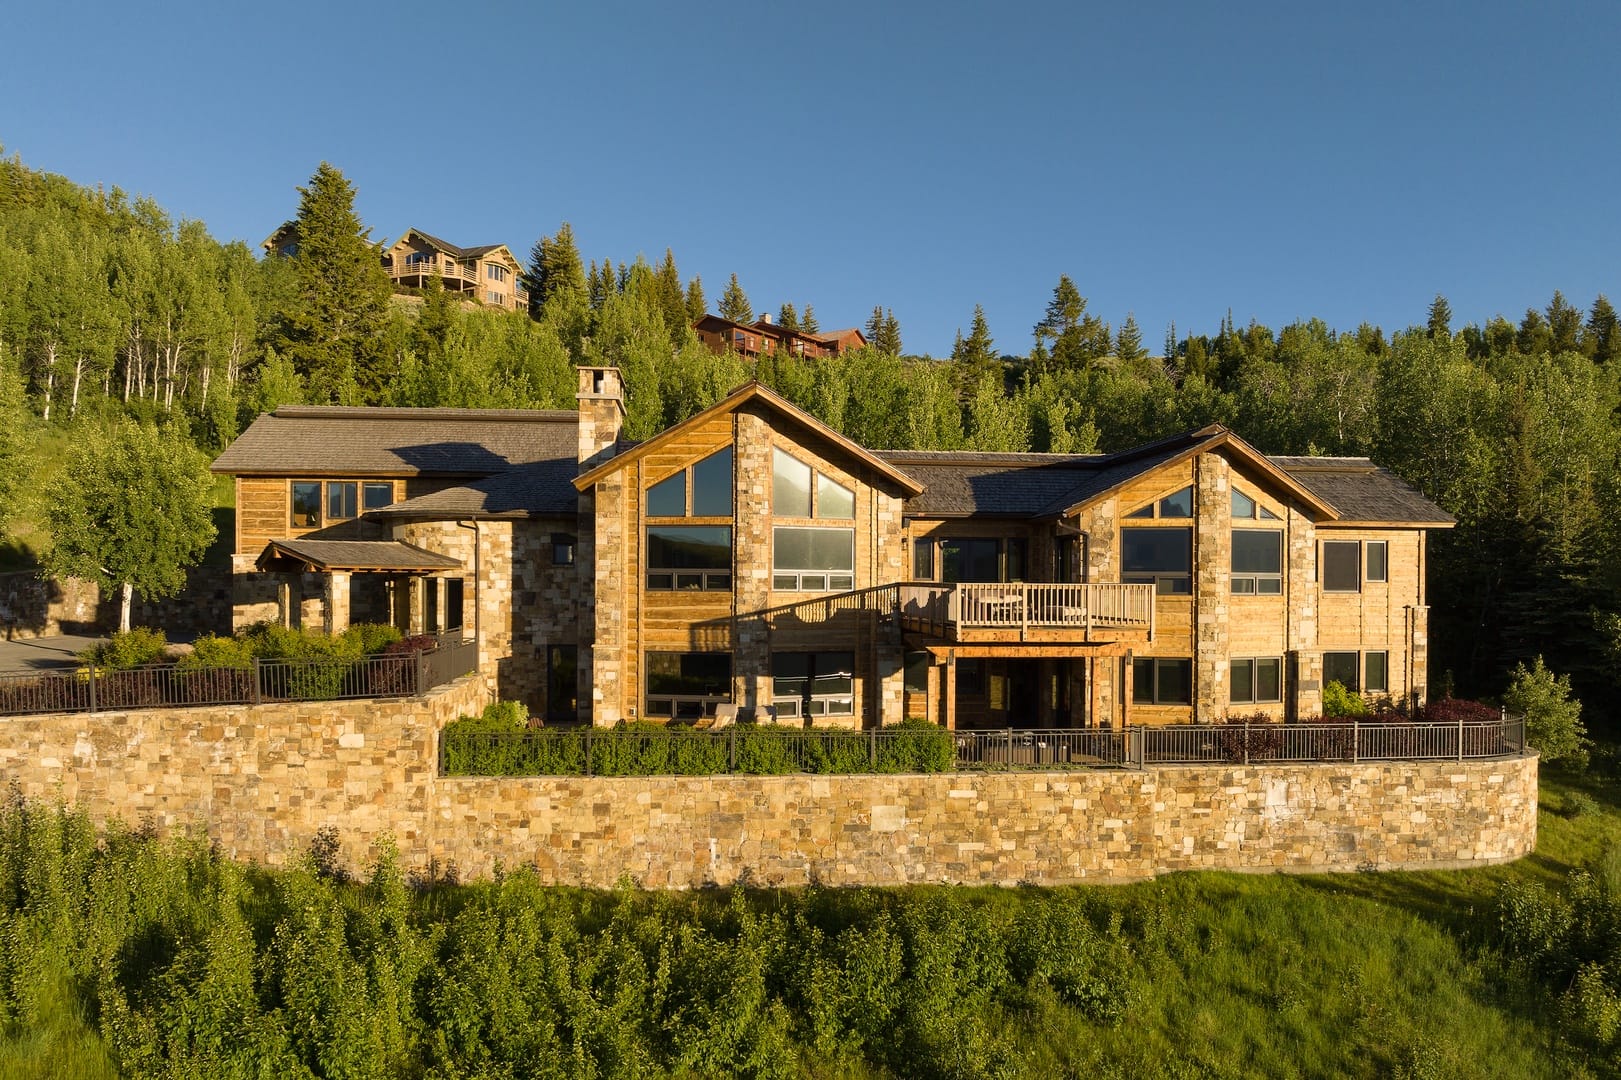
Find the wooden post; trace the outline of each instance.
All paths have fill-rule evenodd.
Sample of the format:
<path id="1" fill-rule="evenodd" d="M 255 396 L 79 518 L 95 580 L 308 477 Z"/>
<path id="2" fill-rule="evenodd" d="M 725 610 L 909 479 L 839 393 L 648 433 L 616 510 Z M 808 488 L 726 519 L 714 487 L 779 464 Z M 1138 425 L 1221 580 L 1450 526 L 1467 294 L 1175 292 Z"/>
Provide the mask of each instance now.
<path id="1" fill-rule="evenodd" d="M 956 709 L 957 683 L 955 650 L 948 650 L 945 665 L 945 690 L 944 694 L 945 714 L 945 727 L 949 730 L 956 730 Z"/>

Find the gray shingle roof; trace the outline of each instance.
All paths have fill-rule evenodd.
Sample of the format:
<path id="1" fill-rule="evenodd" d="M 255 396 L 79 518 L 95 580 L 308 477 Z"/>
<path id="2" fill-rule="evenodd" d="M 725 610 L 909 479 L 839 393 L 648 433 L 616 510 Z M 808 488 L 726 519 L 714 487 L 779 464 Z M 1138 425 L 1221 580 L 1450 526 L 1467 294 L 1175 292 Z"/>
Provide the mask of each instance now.
<path id="1" fill-rule="evenodd" d="M 564 410 L 377 409 L 324 406 L 283 406 L 271 414 L 263 414 L 213 462 L 213 472 L 236 475 L 449 476 L 486 477 L 522 464 L 577 457 L 577 413 Z"/>
<path id="2" fill-rule="evenodd" d="M 408 230 L 414 233 L 431 244 L 451 254 L 460 259 L 476 259 L 503 246 L 499 244 L 480 245 L 471 247 L 462 247 L 450 243 L 416 228 Z"/>
<path id="3" fill-rule="evenodd" d="M 976 515 L 1001 516 L 1030 516 L 1079 486 L 1094 471 L 1097 458 L 1075 455 L 892 451 L 881 451 L 877 455 L 926 486 L 923 493 L 906 501 L 905 512 L 909 515 L 936 517 Z"/>
<path id="4" fill-rule="evenodd" d="M 270 542 L 259 560 L 261 566 L 288 557 L 323 570 L 348 569 L 403 572 L 461 568 L 460 560 L 426 550 L 402 541 L 384 541 L 281 539 Z"/>
<path id="5" fill-rule="evenodd" d="M 462 518 L 518 518 L 538 516 L 571 515 L 577 512 L 579 495 L 571 483 L 578 470 L 578 463 L 570 457 L 521 465 L 509 471 L 400 502 L 367 514 L 368 519 L 443 520 Z"/>
<path id="6" fill-rule="evenodd" d="M 1404 481 L 1365 458 L 1336 458 L 1293 456 L 1274 456 L 1269 459 L 1296 480 L 1336 508 L 1345 522 L 1393 522 L 1433 525 L 1455 525 L 1455 518 Z"/>

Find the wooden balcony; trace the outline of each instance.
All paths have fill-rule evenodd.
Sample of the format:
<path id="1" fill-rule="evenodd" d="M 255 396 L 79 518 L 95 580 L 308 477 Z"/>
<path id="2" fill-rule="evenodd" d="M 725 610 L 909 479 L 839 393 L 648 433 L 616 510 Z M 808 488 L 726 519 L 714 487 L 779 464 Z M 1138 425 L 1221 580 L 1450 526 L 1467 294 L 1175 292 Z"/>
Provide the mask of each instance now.
<path id="1" fill-rule="evenodd" d="M 1155 586 L 1143 584 L 971 583 L 953 584 L 911 583 L 900 585 L 900 618 L 904 630 L 959 644 L 1028 643 L 1033 644 L 1151 642 L 1154 630 Z"/>

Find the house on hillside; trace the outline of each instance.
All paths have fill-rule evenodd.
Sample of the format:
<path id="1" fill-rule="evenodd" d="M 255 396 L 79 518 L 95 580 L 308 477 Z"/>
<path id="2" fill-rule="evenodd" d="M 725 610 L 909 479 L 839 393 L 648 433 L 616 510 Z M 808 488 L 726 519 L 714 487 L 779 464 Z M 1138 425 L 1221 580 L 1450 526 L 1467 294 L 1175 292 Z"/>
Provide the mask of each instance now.
<path id="1" fill-rule="evenodd" d="M 773 352 L 779 352 L 813 358 L 836 355 L 844 351 L 865 345 L 865 337 L 859 329 L 851 328 L 825 333 L 789 329 L 773 322 L 768 315 L 751 324 L 737 323 L 713 314 L 706 314 L 692 324 L 700 341 L 714 353 L 721 354 L 730 351 L 745 357 L 756 357 Z"/>
<path id="2" fill-rule="evenodd" d="M 436 278 L 448 292 L 482 304 L 513 310 L 528 310 L 528 293 L 521 281 L 523 267 L 508 247 L 502 244 L 458 247 L 412 227 L 383 253 L 383 267 L 395 285 L 411 288 L 422 288 Z"/>
<path id="3" fill-rule="evenodd" d="M 1329 679 L 1372 696 L 1422 701 L 1427 689 L 1426 530 L 1454 524 L 1436 505 L 1366 459 L 1268 457 L 1218 425 L 1107 456 L 877 451 L 858 445 L 755 382 L 699 414 L 639 444 L 623 440 L 624 401 L 617 369 L 580 368 L 577 411 L 541 412 L 284 407 L 259 418 L 213 465 L 237 481 L 237 622 L 267 618 L 339 628 L 356 619 L 391 619 L 409 632 L 458 632 L 478 639 L 482 669 L 503 696 L 525 699 L 538 716 L 603 723 L 709 716 L 722 706 L 781 722 L 863 727 L 919 716 L 959 728 L 1117 726 L 1218 720 L 1228 715 L 1315 716 Z"/>

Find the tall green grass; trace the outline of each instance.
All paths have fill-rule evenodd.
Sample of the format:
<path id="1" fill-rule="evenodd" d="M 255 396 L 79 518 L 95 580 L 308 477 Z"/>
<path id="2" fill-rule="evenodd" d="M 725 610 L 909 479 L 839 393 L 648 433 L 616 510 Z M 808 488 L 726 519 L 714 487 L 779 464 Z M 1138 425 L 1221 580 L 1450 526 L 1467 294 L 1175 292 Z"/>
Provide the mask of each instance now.
<path id="1" fill-rule="evenodd" d="M 99 836 L 80 813 L 14 800 L 0 809 L 0 1076 L 549 1077 L 1604 1077 L 1621 1075 L 1615 941 L 1621 941 L 1621 857 L 1611 853 L 1619 806 L 1611 784 L 1553 779 L 1546 785 L 1539 854 L 1514 865 L 1466 872 L 1319 876 L 1188 874 L 1128 887 L 648 892 L 629 886 L 604 893 L 542 886 L 529 871 L 463 886 L 409 882 L 386 849 L 360 881 L 338 872 L 329 835 L 294 868 L 272 872 L 229 864 L 203 843 L 117 829 Z"/>

